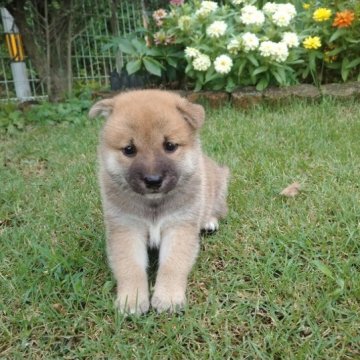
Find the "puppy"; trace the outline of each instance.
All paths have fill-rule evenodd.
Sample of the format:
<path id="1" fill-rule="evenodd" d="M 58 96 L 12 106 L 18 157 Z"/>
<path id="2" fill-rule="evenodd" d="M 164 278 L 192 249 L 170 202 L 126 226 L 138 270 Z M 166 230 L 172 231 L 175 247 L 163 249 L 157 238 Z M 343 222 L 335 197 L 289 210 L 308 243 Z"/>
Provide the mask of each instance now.
<path id="1" fill-rule="evenodd" d="M 229 171 L 227 167 L 221 167 L 202 153 L 199 137 L 199 130 L 203 124 L 205 115 L 203 107 L 189 102 L 185 99 L 173 93 L 156 90 L 140 90 L 123 93 L 110 99 L 102 100 L 93 105 L 89 113 L 90 118 L 101 114 L 107 118 L 100 137 L 99 155 L 100 167 L 100 182 L 107 236 L 107 251 L 109 263 L 117 283 L 117 294 L 116 305 L 121 312 L 130 313 L 146 313 L 150 307 L 147 271 L 148 259 L 147 248 L 159 248 L 159 266 L 151 302 L 151 306 L 159 312 L 166 311 L 175 311 L 185 306 L 187 278 L 197 256 L 199 248 L 199 232 L 203 229 L 207 231 L 218 230 L 218 219 L 225 216 L 227 210 L 226 203 L 227 186 Z"/>

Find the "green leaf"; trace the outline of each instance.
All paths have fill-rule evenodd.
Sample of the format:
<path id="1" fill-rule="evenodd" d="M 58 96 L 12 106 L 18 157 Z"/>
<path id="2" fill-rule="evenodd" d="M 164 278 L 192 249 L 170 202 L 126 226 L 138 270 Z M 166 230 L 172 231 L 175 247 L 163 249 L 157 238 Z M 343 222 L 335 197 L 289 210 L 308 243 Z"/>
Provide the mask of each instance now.
<path id="1" fill-rule="evenodd" d="M 163 55 L 162 51 L 158 48 L 154 47 L 150 48 L 147 48 L 146 51 L 146 55 L 156 57 L 162 56 Z"/>
<path id="2" fill-rule="evenodd" d="M 310 71 L 309 67 L 306 67 L 302 73 L 302 78 L 304 79 L 308 77 Z"/>
<path id="3" fill-rule="evenodd" d="M 101 51 L 104 52 L 105 52 L 111 49 L 116 48 L 117 48 L 117 45 L 114 45 L 114 43 L 107 43 L 109 44 L 105 44 L 101 47 Z"/>
<path id="4" fill-rule="evenodd" d="M 288 65 L 292 65 L 304 63 L 305 61 L 302 59 L 299 59 L 295 60 L 287 62 Z"/>
<path id="5" fill-rule="evenodd" d="M 339 29 L 337 30 L 336 30 L 330 38 L 329 41 L 330 43 L 334 41 L 346 33 L 346 30 L 344 29 Z"/>
<path id="6" fill-rule="evenodd" d="M 326 55 L 331 56 L 335 56 L 342 52 L 344 49 L 344 47 L 338 47 L 330 51 L 326 52 Z"/>
<path id="7" fill-rule="evenodd" d="M 265 89 L 269 84 L 269 79 L 267 77 L 263 77 L 257 84 L 256 86 L 256 90 L 261 91 Z"/>
<path id="8" fill-rule="evenodd" d="M 287 80 L 289 79 L 286 75 L 285 71 L 283 67 L 279 67 L 281 68 L 277 68 L 277 72 L 276 70 L 277 76 L 274 75 L 277 81 L 282 85 L 286 85 L 287 84 Z"/>
<path id="9" fill-rule="evenodd" d="M 313 263 L 323 274 L 332 279 L 334 279 L 333 273 L 331 271 L 325 264 L 318 260 L 314 260 Z"/>
<path id="10" fill-rule="evenodd" d="M 131 61 L 127 63 L 126 68 L 127 71 L 129 75 L 135 73 L 141 69 L 142 63 L 140 59 L 132 61 Z"/>
<path id="11" fill-rule="evenodd" d="M 348 68 L 349 63 L 350 63 L 348 59 L 346 58 L 344 58 L 342 62 L 341 71 L 341 76 L 343 81 L 346 81 L 348 77 L 350 70 L 350 68 Z"/>
<path id="12" fill-rule="evenodd" d="M 268 71 L 268 66 L 263 66 L 259 67 L 253 71 L 252 75 L 254 76 L 264 72 Z"/>
<path id="13" fill-rule="evenodd" d="M 208 69 L 205 75 L 205 82 L 208 82 L 218 77 L 219 75 L 215 72 L 213 68 L 212 67 Z"/>
<path id="14" fill-rule="evenodd" d="M 316 70 L 316 53 L 312 52 L 309 55 L 309 67 L 312 72 L 315 72 Z"/>
<path id="15" fill-rule="evenodd" d="M 341 70 L 341 64 L 339 63 L 334 62 L 336 63 L 325 63 L 326 68 L 339 70 L 340 68 Z"/>
<path id="16" fill-rule="evenodd" d="M 175 59 L 171 57 L 167 57 L 166 60 L 169 65 L 175 68 L 177 68 L 177 64 L 178 64 L 177 60 L 175 60 Z"/>
<path id="17" fill-rule="evenodd" d="M 360 40 L 356 40 L 348 37 L 344 39 L 346 40 L 346 41 L 352 44 L 356 44 L 360 43 Z"/>
<path id="18" fill-rule="evenodd" d="M 138 53 L 143 54 L 145 52 L 147 48 L 145 43 L 140 41 L 139 39 L 135 38 L 131 40 L 131 43 L 134 47 Z"/>
<path id="19" fill-rule="evenodd" d="M 147 71 L 152 74 L 160 77 L 161 76 L 161 72 L 162 66 L 158 61 L 152 58 L 148 57 L 144 57 L 143 60 L 144 65 Z"/>
<path id="20" fill-rule="evenodd" d="M 224 81 L 220 81 L 216 83 L 212 86 L 212 90 L 216 91 L 223 90 L 225 86 L 225 85 Z"/>
<path id="21" fill-rule="evenodd" d="M 233 92 L 233 91 L 236 87 L 236 83 L 234 82 L 232 78 L 228 78 L 225 89 L 225 91 L 230 93 Z"/>
<path id="22" fill-rule="evenodd" d="M 176 50 L 175 52 L 171 52 L 169 55 L 169 56 L 181 59 L 185 58 L 184 57 L 184 51 L 178 51 Z"/>
<path id="23" fill-rule="evenodd" d="M 250 54 L 247 57 L 248 60 L 256 67 L 258 67 L 259 66 L 259 62 L 257 60 L 254 55 Z"/>
<path id="24" fill-rule="evenodd" d="M 133 55 L 137 53 L 136 50 L 129 40 L 124 38 L 122 38 L 118 40 L 118 45 L 121 51 L 127 54 L 131 54 Z"/>
<path id="25" fill-rule="evenodd" d="M 202 83 L 200 79 L 197 79 L 196 84 L 194 90 L 196 92 L 200 91 L 202 88 Z"/>
<path id="26" fill-rule="evenodd" d="M 238 79 L 240 83 L 240 78 L 245 67 L 247 63 L 247 60 L 245 59 L 243 60 L 242 60 L 239 66 L 238 73 Z"/>
<path id="27" fill-rule="evenodd" d="M 349 63 L 346 67 L 347 69 L 351 69 L 359 65 L 360 63 L 360 58 L 358 58 L 350 62 Z"/>
<path id="28" fill-rule="evenodd" d="M 193 69 L 192 64 L 193 63 L 189 62 L 186 67 L 185 70 L 185 74 L 189 74 Z"/>
<path id="29" fill-rule="evenodd" d="M 271 71 L 272 74 L 275 78 L 277 82 L 281 85 L 283 84 L 283 78 L 282 80 L 281 76 L 277 70 L 273 69 Z"/>

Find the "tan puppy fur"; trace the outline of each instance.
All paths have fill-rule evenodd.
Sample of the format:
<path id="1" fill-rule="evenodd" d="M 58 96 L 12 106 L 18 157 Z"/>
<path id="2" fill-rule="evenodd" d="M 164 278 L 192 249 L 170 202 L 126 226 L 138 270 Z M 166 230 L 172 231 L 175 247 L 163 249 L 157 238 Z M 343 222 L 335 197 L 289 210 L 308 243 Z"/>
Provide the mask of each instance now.
<path id="1" fill-rule="evenodd" d="M 113 98 L 97 102 L 90 110 L 90 118 L 101 114 L 107 118 L 102 132 L 99 150 L 100 168 L 100 181 L 107 235 L 107 252 L 110 265 L 118 284 L 116 304 L 120 312 L 133 313 L 145 313 L 149 308 L 149 288 L 146 270 L 148 263 L 147 247 L 159 248 L 159 266 L 151 305 L 159 312 L 167 310 L 174 311 L 185 305 L 187 278 L 197 256 L 199 248 L 199 233 L 201 229 L 213 231 L 218 229 L 218 219 L 226 215 L 226 195 L 229 170 L 225 167 L 221 167 L 202 153 L 198 132 L 204 121 L 204 109 L 199 105 L 193 104 L 173 93 L 155 90 L 140 90 L 121 94 Z"/>

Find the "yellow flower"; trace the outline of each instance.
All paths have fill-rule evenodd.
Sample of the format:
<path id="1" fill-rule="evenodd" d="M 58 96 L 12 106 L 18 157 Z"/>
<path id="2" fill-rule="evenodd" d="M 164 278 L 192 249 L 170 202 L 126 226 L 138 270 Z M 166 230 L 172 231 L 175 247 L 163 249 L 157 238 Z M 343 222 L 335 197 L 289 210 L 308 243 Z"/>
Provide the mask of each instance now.
<path id="1" fill-rule="evenodd" d="M 318 8 L 318 9 L 314 11 L 313 16 L 313 20 L 317 22 L 322 22 L 328 20 L 331 16 L 332 12 L 330 9 L 324 8 Z"/>
<path id="2" fill-rule="evenodd" d="M 302 7 L 303 7 L 304 10 L 308 10 L 310 8 L 310 4 L 308 3 L 304 3 Z"/>
<path id="3" fill-rule="evenodd" d="M 320 37 L 316 36 L 312 37 L 310 36 L 306 38 L 305 38 L 303 42 L 303 44 L 304 48 L 309 49 L 317 49 L 321 47 L 321 42 Z"/>

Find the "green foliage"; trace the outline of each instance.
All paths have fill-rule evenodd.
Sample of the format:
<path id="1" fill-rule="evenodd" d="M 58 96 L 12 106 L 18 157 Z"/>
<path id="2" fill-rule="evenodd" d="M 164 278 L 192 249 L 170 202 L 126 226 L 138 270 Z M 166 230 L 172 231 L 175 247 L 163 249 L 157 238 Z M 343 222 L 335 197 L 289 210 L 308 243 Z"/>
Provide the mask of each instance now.
<path id="1" fill-rule="evenodd" d="M 127 74 L 131 75 L 138 72 L 143 73 L 148 73 L 160 77 L 164 77 L 169 80 L 175 81 L 183 72 L 184 65 L 183 52 L 179 50 L 179 46 L 159 47 L 148 47 L 145 40 L 147 36 L 145 32 L 141 32 L 138 36 L 132 35 L 122 38 L 114 38 L 111 43 L 104 47 L 104 49 L 113 48 L 115 51 L 119 49 L 130 58 L 126 65 Z"/>
<path id="2" fill-rule="evenodd" d="M 153 12 L 149 30 L 139 34 L 137 39 L 117 39 L 114 44 L 131 57 L 126 69 L 131 73 L 146 72 L 159 76 L 174 68 L 187 79 L 187 87 L 197 90 L 203 89 L 232 91 L 238 87 L 253 85 L 259 90 L 263 90 L 270 85 L 284 86 L 305 81 L 311 81 L 317 85 L 326 82 L 360 80 L 359 72 L 360 68 L 360 5 L 357 1 L 339 2 L 327 1 L 306 3 L 298 0 L 274 3 L 263 1 L 231 1 L 219 2 L 190 0 L 179 6 L 171 5 L 166 9 L 159 9 Z M 340 26 L 336 21 L 340 12 L 347 10 L 355 17 L 346 27 Z M 321 8 L 331 11 L 328 18 L 318 20 L 314 14 Z M 309 37 L 318 39 L 318 44 L 305 44 Z"/>
<path id="3" fill-rule="evenodd" d="M 28 126 L 39 124 L 62 124 L 66 125 L 73 124 L 79 124 L 86 121 L 87 113 L 91 103 L 92 102 L 87 98 L 83 99 L 73 98 L 63 103 L 53 103 L 45 102 L 38 104 L 21 104 L 21 111 L 16 104 L 10 103 L 0 105 L 0 134 L 14 134 L 25 129 Z"/>

